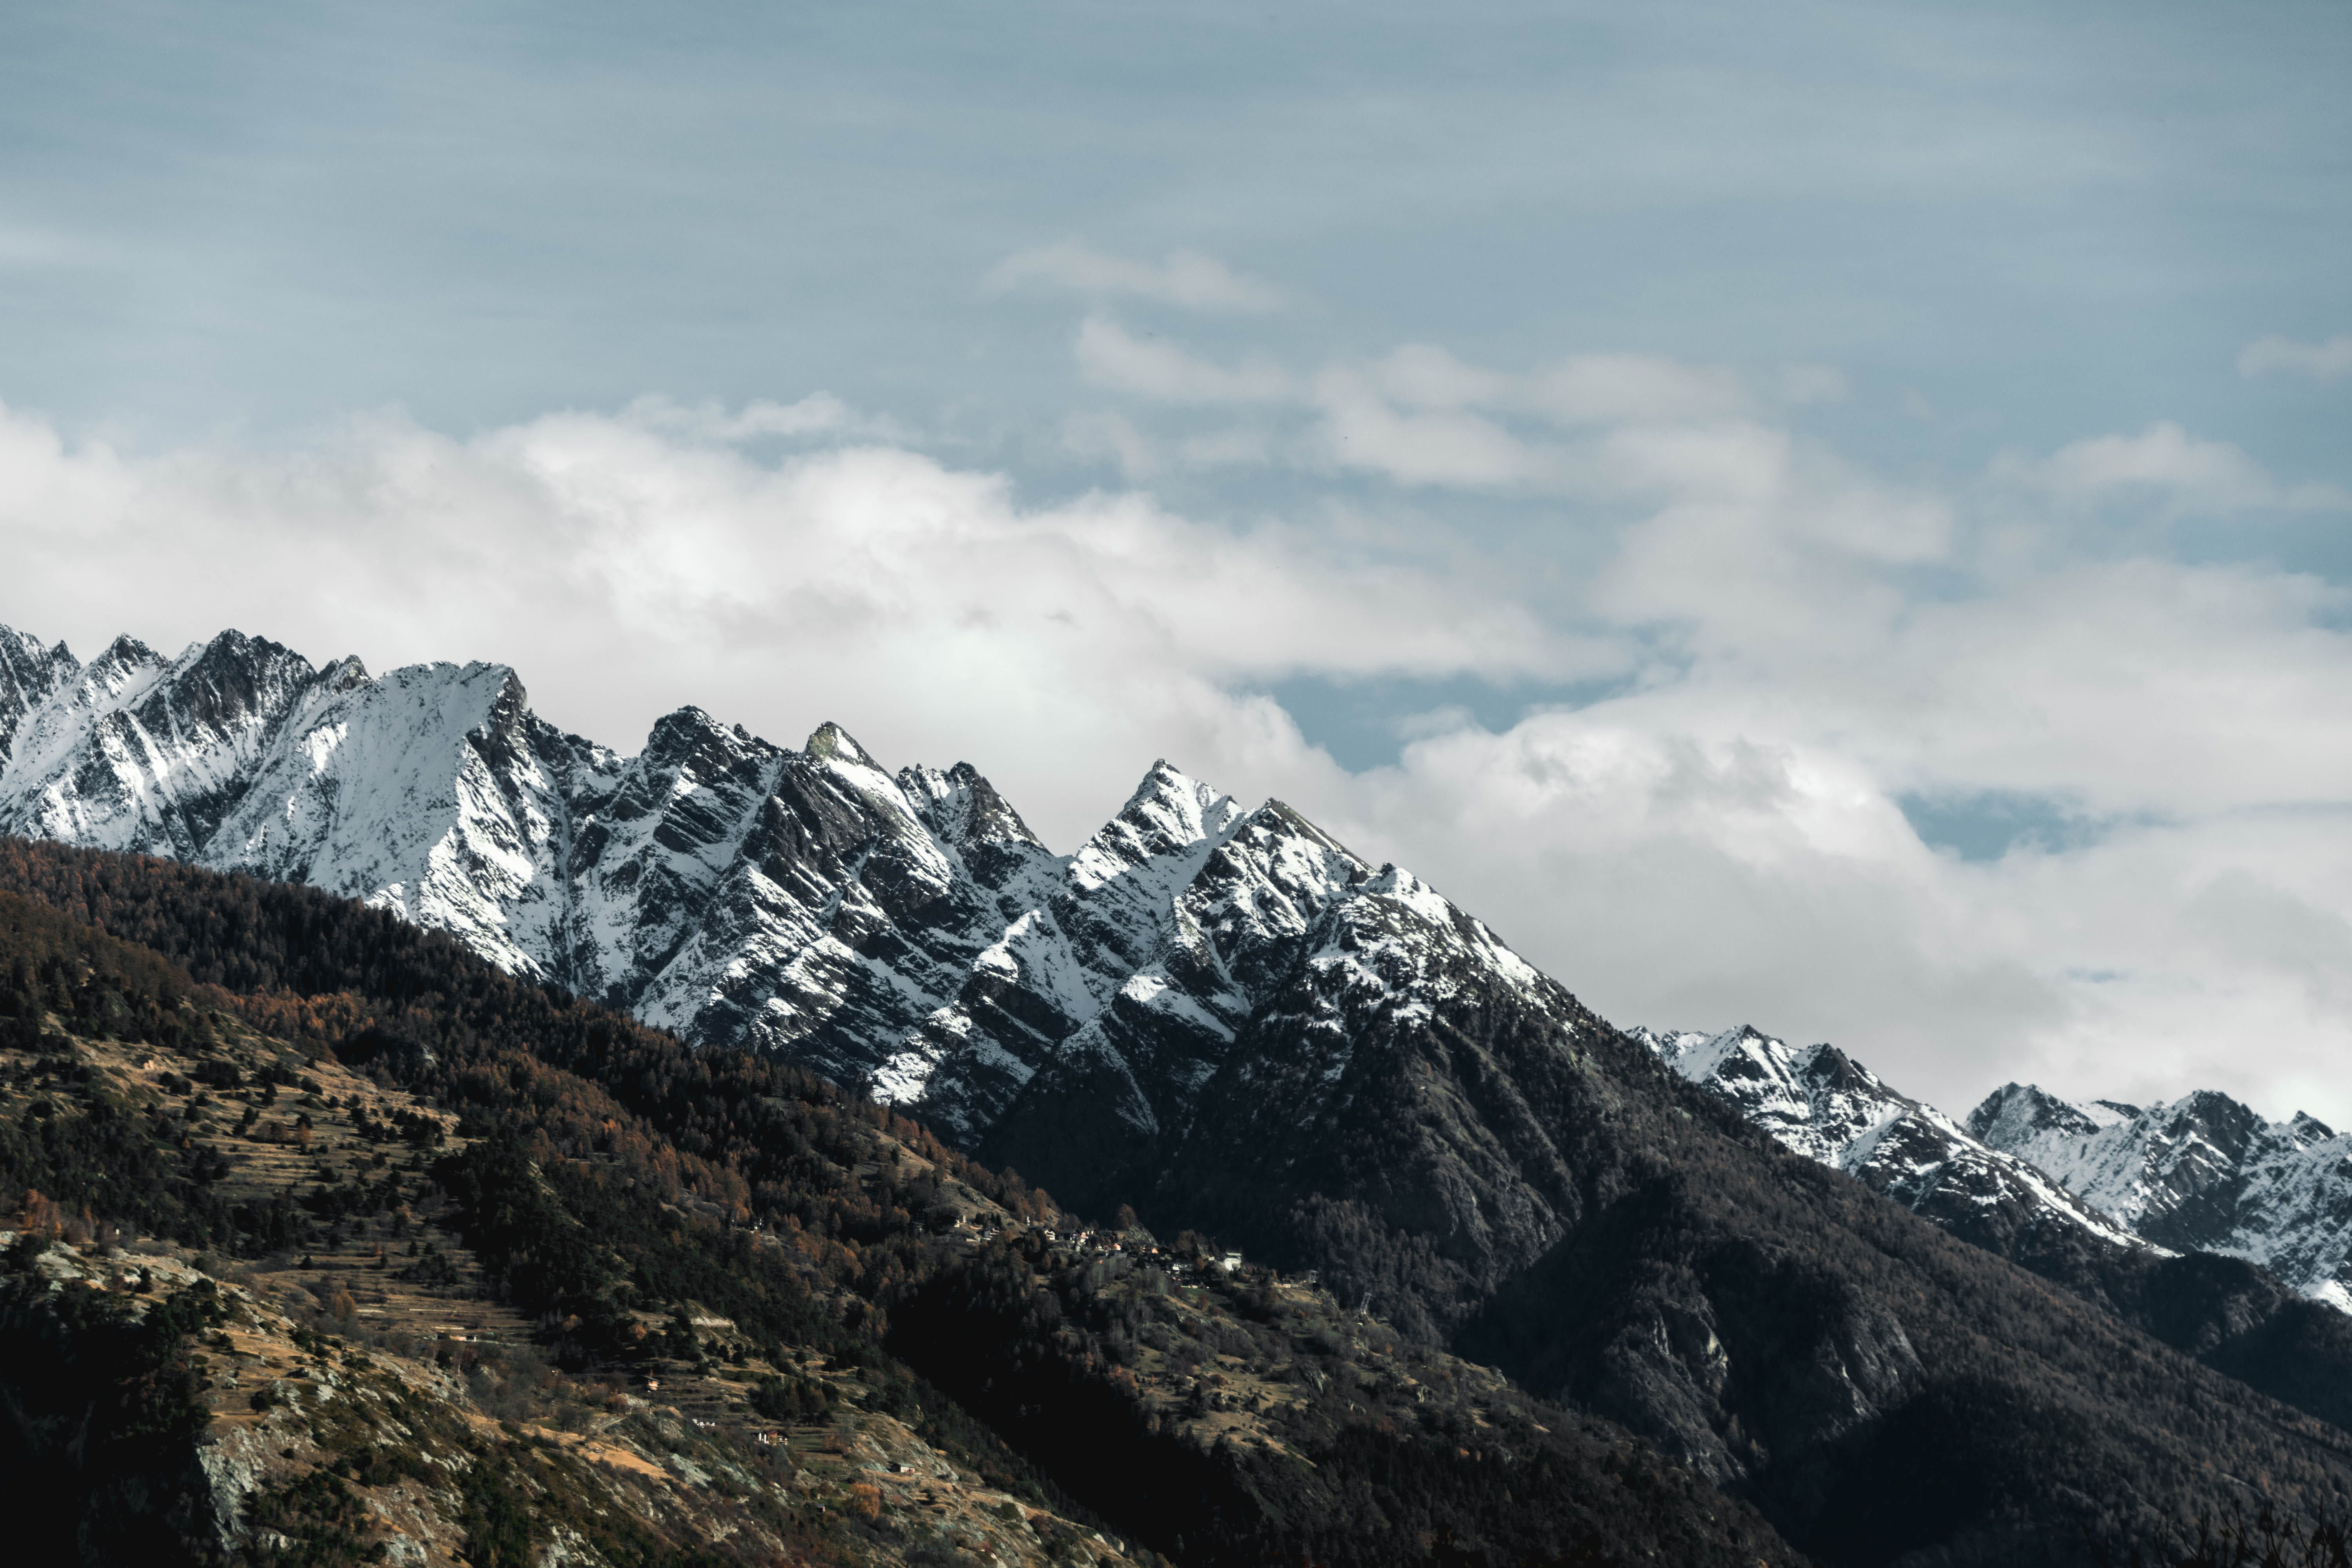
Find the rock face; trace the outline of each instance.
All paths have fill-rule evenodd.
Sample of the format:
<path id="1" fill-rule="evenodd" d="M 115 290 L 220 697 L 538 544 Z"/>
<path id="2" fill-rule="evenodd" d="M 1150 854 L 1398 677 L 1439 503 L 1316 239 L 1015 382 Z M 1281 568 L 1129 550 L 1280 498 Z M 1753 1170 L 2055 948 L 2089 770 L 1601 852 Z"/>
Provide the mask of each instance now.
<path id="1" fill-rule="evenodd" d="M 2094 1205 L 2152 1242 L 2178 1250 L 2213 1252 L 2258 1263 L 2309 1296 L 2352 1312 L 2352 1140 L 2304 1113 L 2275 1123 L 2227 1096 L 2205 1090 L 2146 1109 L 2113 1101 L 2066 1102 L 2033 1086 L 2010 1084 L 1996 1091 L 1969 1115 L 1968 1127 L 1988 1145 L 2033 1162 Z"/>
<path id="2" fill-rule="evenodd" d="M 5 764 L 11 752 L 15 736 L 24 719 L 79 668 L 63 642 L 46 648 L 34 637 L 0 627 L 0 766 Z"/>
<path id="3" fill-rule="evenodd" d="M 1901 1094 L 1837 1048 L 1823 1043 L 1800 1048 L 1744 1025 L 1716 1034 L 1638 1027 L 1627 1031 L 1682 1078 L 1702 1088 L 1790 1150 L 1839 1170 L 1976 1245 L 2035 1267 L 2042 1260 L 2079 1250 L 2084 1245 L 2147 1247 L 2151 1243 L 2017 1152 L 1990 1145 L 1931 1106 Z"/>

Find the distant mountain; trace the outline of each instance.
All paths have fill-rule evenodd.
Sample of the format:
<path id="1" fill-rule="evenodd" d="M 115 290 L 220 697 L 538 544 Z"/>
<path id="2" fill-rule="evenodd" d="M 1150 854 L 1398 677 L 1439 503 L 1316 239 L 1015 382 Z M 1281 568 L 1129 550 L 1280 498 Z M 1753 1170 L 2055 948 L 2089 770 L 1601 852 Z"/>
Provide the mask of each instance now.
<path id="1" fill-rule="evenodd" d="M 1743 1025 L 1715 1034 L 1634 1027 L 1627 1031 L 1679 1076 L 1699 1086 L 1788 1148 L 1849 1175 L 1968 1240 L 2021 1262 L 2074 1249 L 2084 1241 L 2128 1248 L 2150 1246 L 2131 1228 L 2017 1153 L 1990 1145 L 1933 1107 L 1895 1091 L 1862 1065 L 1828 1043 L 1799 1047 Z"/>
<path id="2" fill-rule="evenodd" d="M 2108 1102 L 2077 1108 L 2016 1084 L 1993 1094 L 1960 1128 L 1931 1106 L 1902 1095 L 1832 1045 L 1796 1047 L 1744 1025 L 1720 1033 L 1629 1030 L 1675 1072 L 1792 1151 L 1845 1173 L 1965 1240 L 2030 1268 L 2179 1349 L 2289 1403 L 2352 1429 L 2352 1325 L 2340 1277 L 2352 1205 L 2343 1194 L 2347 1152 L 2325 1127 L 2307 1117 L 2273 1126 L 2225 1097 L 2205 1094 L 2147 1111 Z"/>
<path id="3" fill-rule="evenodd" d="M 2314 1298 L 2352 1312 L 2352 1140 L 2305 1114 L 2275 1123 L 2230 1097 L 2206 1090 L 2146 1109 L 2113 1101 L 2066 1102 L 2035 1087 L 2011 1083 L 1994 1092 L 1968 1117 L 1968 1129 L 1988 1146 L 2032 1162 L 2147 1240 L 2178 1250 L 2215 1252 L 2257 1263 Z"/>
<path id="4" fill-rule="evenodd" d="M 2312 1299 L 2352 1313 L 2352 1140 L 2305 1113 L 2275 1123 L 2231 1098 L 2206 1090 L 2146 1109 L 2114 1101 L 2068 1102 L 2032 1086 L 2011 1083 L 1994 1092 L 1961 1123 L 1897 1091 L 1830 1044 L 1797 1047 L 1745 1025 L 1719 1033 L 1629 1029 L 1665 1064 L 1792 1150 L 1845 1173 L 1965 1238 L 2033 1267 L 2063 1275 L 2084 1241 L 2164 1256 L 2201 1252 L 2250 1261 Z"/>

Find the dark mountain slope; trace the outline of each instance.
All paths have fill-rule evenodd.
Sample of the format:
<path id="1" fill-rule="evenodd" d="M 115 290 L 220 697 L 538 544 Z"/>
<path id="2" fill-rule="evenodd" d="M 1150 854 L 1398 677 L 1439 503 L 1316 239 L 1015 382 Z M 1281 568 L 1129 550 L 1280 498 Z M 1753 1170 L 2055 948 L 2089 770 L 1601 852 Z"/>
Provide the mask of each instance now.
<path id="1" fill-rule="evenodd" d="M 867 1442 L 884 1416 L 989 1486 L 1050 1504 L 1058 1487 L 1112 1525 L 1186 1563 L 1796 1563 L 1762 1517 L 1607 1425 L 1527 1397 L 1489 1372 L 1399 1339 L 1310 1289 L 1071 1245 L 1050 1199 L 948 1150 L 914 1124 L 790 1067 L 727 1050 L 694 1051 L 605 1009 L 498 973 L 443 938 L 312 891 L 201 874 L 170 862 L 12 845 L 0 847 L 0 880 L 45 889 L 61 909 L 0 899 L 1 1015 L 34 1034 L 23 1068 L 89 1085 L 68 1108 L 8 1100 L 0 1124 L 70 1124 L 0 1150 L 0 1199 L 100 1205 L 125 1198 L 112 1167 L 131 1161 L 170 1202 L 139 1218 L 143 1227 L 230 1252 L 329 1251 L 391 1226 L 415 1178 L 356 1180 L 295 1158 L 290 1204 L 227 1204 L 205 1151 L 225 1134 L 182 1089 L 129 1100 L 121 1041 L 170 1029 L 176 1079 L 275 1085 L 284 1047 L 252 1035 L 264 1029 L 320 1065 L 316 1114 L 340 1156 L 346 1137 L 393 1136 L 394 1102 L 453 1125 L 457 1151 L 432 1166 L 438 1199 L 499 1306 L 539 1325 L 547 1350 L 581 1373 L 660 1367 L 663 1383 L 766 1400 L 736 1364 L 775 1377 L 778 1402 L 805 1402 L 798 1367 L 851 1368 Z M 911 1509 L 818 1538 L 869 1545 L 875 1562 L 962 1560 L 917 1554 L 922 1515 Z M 515 1516 L 526 1542 L 558 1528 L 545 1499 Z M 169 946 L 183 967 L 122 940 L 132 931 Z M 1079 1534 L 1054 1551 L 1111 1563 Z M 1045 1468 L 1027 1471 L 975 1413 Z M 852 1509 L 857 1487 L 816 1492 Z M 66 919 L 105 917 L 111 937 Z M 253 1119 L 227 1140 L 244 1155 Z M 983 1241 L 962 1217 L 1003 1230 Z"/>
<path id="2" fill-rule="evenodd" d="M 2093 1207 L 2044 1168 L 2021 1156 L 2103 1138 L 2123 1159 L 2074 1161 L 2073 1177 L 2112 1200 L 2153 1191 L 2166 1195 L 2163 1220 L 2200 1210 L 2145 1176 L 2154 1152 L 2180 1186 L 2245 1192 L 2251 1169 L 2302 1173 L 2326 1173 L 2339 1159 L 2333 1134 L 2306 1117 L 2275 1127 L 2219 1096 L 2195 1096 L 2154 1116 L 2095 1106 L 2096 1115 L 2013 1085 L 1982 1105 L 1965 1126 L 1896 1090 L 1832 1045 L 1797 1047 L 1745 1026 L 1717 1033 L 1629 1031 L 1674 1071 L 1791 1151 L 1838 1170 L 1963 1239 L 2059 1283 L 2163 1342 L 2288 1404 L 2352 1430 L 2352 1316 L 2327 1305 L 2334 1281 L 2323 1271 L 2315 1300 L 2251 1261 L 2189 1249 L 2199 1244 L 2234 1246 L 2232 1223 L 2194 1239 L 2161 1224 L 2134 1230 L 2121 1212 Z M 2323 1236 L 2339 1228 L 2322 1181 L 2322 1201 L 2255 1204 L 2268 1253 L 2327 1259 Z M 1983 1131 L 2010 1146 L 1993 1148 L 1977 1136 Z"/>
<path id="3" fill-rule="evenodd" d="M 1241 1026 L 1159 1173 L 1139 1181 L 1132 1197 L 1155 1226 L 1202 1225 L 1244 1239 L 1282 1268 L 1316 1268 L 1349 1302 L 1366 1298 L 1402 1326 L 1501 1365 L 1531 1386 L 1606 1413 L 1766 1508 L 1794 1541 L 1839 1561 L 1882 1562 L 1931 1547 L 1958 1561 L 2063 1560 L 2100 1521 L 2147 1522 L 2149 1500 L 2235 1496 L 2236 1454 L 2269 1456 L 2252 1468 L 2315 1505 L 2337 1506 L 2352 1437 L 2272 1403 L 2012 1266 L 1963 1244 L 1841 1175 L 1786 1152 L 1542 978 L 1509 970 L 1457 931 L 1444 905 L 1358 897 L 1325 918 L 1289 974 Z M 1013 1108 L 1033 1175 L 1058 1184 L 1087 1153 L 1103 1106 L 1065 1105 L 1073 1142 L 1056 1145 L 1053 1120 Z M 1864 1471 L 1857 1459 L 1895 1442 L 1951 1458 L 1930 1471 Z"/>
<path id="4" fill-rule="evenodd" d="M 1540 978 L 1485 955 L 1481 933 L 1407 889 L 1323 926 L 1202 1090 L 1191 1146 L 1221 1153 L 1143 1195 L 1154 1215 L 1250 1223 L 1275 1262 L 1320 1260 L 1354 1297 L 1382 1280 L 1475 1354 L 1493 1357 L 1535 1389 L 1588 1403 L 1760 1503 L 1801 1544 L 1832 1563 L 2074 1561 L 2088 1530 L 2139 1539 L 2248 1498 L 2301 1514 L 2343 1515 L 2352 1504 L 2352 1438 L 2268 1400 L 1765 1139 Z M 606 1120 L 638 1128 L 680 1199 L 835 1237 L 829 1300 L 877 1304 L 912 1324 L 891 1341 L 943 1382 L 995 1363 L 968 1397 L 1018 1437 L 1024 1409 L 1057 1411 L 1055 1443 L 1150 1461 L 1170 1415 L 1155 1399 L 1220 1395 L 1182 1363 L 1232 1335 L 1226 1377 L 1286 1365 L 1285 1388 L 1328 1389 L 1311 1312 L 1260 1345 L 1238 1300 L 1215 1335 L 1188 1334 L 1168 1360 L 1117 1283 L 1048 1251 L 961 1266 L 924 1241 L 925 1170 L 1019 1201 L 1021 1191 L 918 1135 L 921 1165 L 846 1155 L 887 1128 L 793 1069 L 729 1052 L 693 1053 L 618 1016 L 488 969 L 446 940 L 306 890 L 217 878 L 169 863 L 13 844 L 0 847 L 0 880 L 160 945 L 203 977 L 301 994 L 238 1005 L 535 1141 L 544 1158 L 590 1159 L 616 1144 Z M 1302 1549 L 1367 1517 L 1345 1488 L 1293 1510 L 1256 1475 L 1266 1444 L 1208 1445 L 1225 1469 L 1151 1526 L 1207 1560 L 1245 1560 L 1281 1538 Z M 1433 1500 L 1452 1484 L 1381 1456 L 1393 1436 L 1427 1459 L 1449 1451 L 1419 1406 L 1366 1396 L 1409 1382 L 1342 1356 L 1353 1398 L 1300 1405 L 1301 1426 L 1267 1429 L 1275 1447 L 1330 1466 L 1360 1463 Z M 1611 1506 L 1654 1542 L 1692 1526 L 1671 1487 Z M 1024 1341 L 959 1341 L 923 1315 L 986 1316 L 1017 1303 Z M 1618 1487 L 1601 1447 L 1552 1451 L 1582 1489 Z M 1482 1516 L 1472 1502 L 1444 1516 L 1457 1533 Z M 1491 1397 L 1461 1419 L 1497 1425 Z M 1175 1518 L 1215 1521 L 1209 1543 Z M 1505 1436 L 1513 1464 L 1539 1462 Z M 1584 1528 L 1563 1514 L 1557 1542 Z"/>

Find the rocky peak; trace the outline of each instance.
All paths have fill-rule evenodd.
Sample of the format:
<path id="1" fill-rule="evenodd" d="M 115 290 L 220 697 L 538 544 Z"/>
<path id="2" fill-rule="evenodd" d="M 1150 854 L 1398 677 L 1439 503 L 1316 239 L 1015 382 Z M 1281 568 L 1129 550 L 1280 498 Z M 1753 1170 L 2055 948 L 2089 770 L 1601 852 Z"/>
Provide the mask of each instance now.
<path id="1" fill-rule="evenodd" d="M 903 768 L 896 780 L 922 819 L 941 842 L 961 848 L 987 844 L 1017 844 L 1045 848 L 1019 815 L 971 763 L 960 762 L 945 772 L 927 766 Z"/>
<path id="2" fill-rule="evenodd" d="M 2072 1135 L 2095 1133 L 2105 1121 L 2037 1087 L 2012 1081 L 1995 1090 L 1969 1113 L 1965 1125 L 1971 1135 L 1995 1147 L 2009 1148 L 2037 1133 L 2053 1131 Z M 2137 1110 L 2109 1106 L 2108 1110 L 2137 1116 Z"/>
<path id="3" fill-rule="evenodd" d="M 2138 1243 L 2128 1228 L 2081 1199 L 2026 1158 L 1986 1141 L 1979 1127 L 2084 1120 L 2081 1112 L 2028 1087 L 2011 1084 L 1980 1105 L 1965 1130 L 1931 1106 L 1901 1094 L 1844 1052 L 1826 1043 L 1799 1048 L 1744 1024 L 1717 1035 L 1639 1028 L 1629 1032 L 1669 1067 L 1793 1151 L 1854 1176 L 1864 1184 L 1975 1243 L 2021 1261 L 2069 1255 L 2084 1245 L 2133 1247 Z"/>
<path id="4" fill-rule="evenodd" d="M 672 782 L 686 773 L 698 777 L 716 776 L 731 771 L 749 756 L 779 754 L 780 749 L 758 741 L 738 727 L 726 726 L 700 708 L 688 705 L 657 718 L 638 757 L 640 770 L 648 776 Z"/>
<path id="5" fill-rule="evenodd" d="M 847 764 L 878 771 L 878 763 L 836 722 L 826 721 L 811 734 L 803 749 L 811 757 L 824 761 L 838 761 Z"/>
<path id="6" fill-rule="evenodd" d="M 1104 877 L 1164 858 L 1205 858 L 1205 846 L 1218 840 L 1244 816 L 1244 808 L 1231 797 L 1179 772 L 1163 759 L 1155 762 L 1120 811 L 1080 847 L 1078 861 L 1098 867 Z"/>
<path id="7" fill-rule="evenodd" d="M 2200 1090 L 2171 1102 L 2138 1108 L 2110 1100 L 2069 1105 L 2037 1089 L 2010 1085 L 1988 1100 L 1970 1120 L 1989 1143 L 2033 1162 L 2084 1201 L 2148 1239 L 2168 1247 L 2221 1252 L 2270 1268 L 2299 1290 L 2352 1310 L 2352 1239 L 2338 1216 L 2352 1210 L 2352 1141 L 2305 1114 L 2276 1123 L 2225 1094 Z M 2006 1114 L 2002 1107 L 2025 1103 L 2032 1096 L 2039 1114 Z"/>
<path id="8" fill-rule="evenodd" d="M 32 711 L 78 672 L 79 666 L 63 642 L 46 647 L 34 637 L 0 626 L 0 769 L 7 763 L 17 728 Z"/>

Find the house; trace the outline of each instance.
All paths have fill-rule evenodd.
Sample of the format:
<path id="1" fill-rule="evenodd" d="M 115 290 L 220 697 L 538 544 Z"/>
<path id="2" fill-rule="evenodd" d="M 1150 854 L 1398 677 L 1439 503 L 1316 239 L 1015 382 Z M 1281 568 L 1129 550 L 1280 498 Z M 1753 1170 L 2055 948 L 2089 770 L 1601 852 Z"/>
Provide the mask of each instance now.
<path id="1" fill-rule="evenodd" d="M 1243 1253 L 1238 1250 L 1227 1250 L 1219 1261 L 1217 1266 L 1229 1274 L 1236 1271 L 1243 1266 Z"/>

